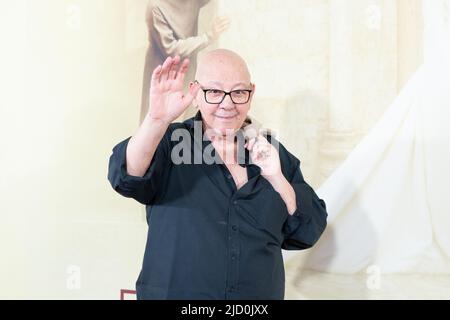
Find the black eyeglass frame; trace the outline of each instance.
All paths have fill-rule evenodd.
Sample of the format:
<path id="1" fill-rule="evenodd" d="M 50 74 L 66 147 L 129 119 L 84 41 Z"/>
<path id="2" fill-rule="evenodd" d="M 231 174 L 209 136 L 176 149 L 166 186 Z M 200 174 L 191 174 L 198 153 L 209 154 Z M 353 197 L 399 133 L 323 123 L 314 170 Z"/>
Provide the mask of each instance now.
<path id="1" fill-rule="evenodd" d="M 253 91 L 254 90 L 246 89 L 240 89 L 234 90 L 227 92 L 223 90 L 217 89 L 206 89 L 202 87 L 201 88 L 204 93 L 204 97 L 205 101 L 209 104 L 213 104 L 217 105 L 222 103 L 227 95 L 229 95 L 233 103 L 239 105 L 247 104 L 250 100 L 251 94 Z M 207 100 L 207 92 L 212 90 L 221 92 L 224 94 L 221 101 L 219 102 L 212 103 Z M 239 91 L 243 91 L 248 92 L 248 97 L 246 102 L 244 102 L 238 103 L 233 100 L 232 93 Z M 200 84 L 197 80 L 193 81 L 198 84 Z"/>

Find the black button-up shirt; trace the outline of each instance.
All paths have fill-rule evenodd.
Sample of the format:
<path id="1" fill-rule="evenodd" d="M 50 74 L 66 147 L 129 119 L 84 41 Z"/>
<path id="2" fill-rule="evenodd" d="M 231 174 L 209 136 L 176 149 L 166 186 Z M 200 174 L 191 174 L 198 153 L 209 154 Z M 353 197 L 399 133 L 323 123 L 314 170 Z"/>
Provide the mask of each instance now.
<path id="1" fill-rule="evenodd" d="M 108 178 L 113 188 L 123 196 L 132 198 L 147 206 L 148 235 L 143 264 L 136 286 L 138 299 L 284 299 L 285 280 L 283 259 L 281 249 L 298 250 L 310 248 L 319 238 L 325 228 L 327 215 L 325 203 L 304 180 L 300 168 L 300 161 L 279 144 L 280 159 L 283 173 L 295 190 L 297 202 L 297 210 L 291 217 L 284 202 L 267 180 L 260 175 L 260 168 L 251 163 L 248 150 L 238 155 L 247 171 L 248 182 L 238 190 L 226 165 L 216 163 L 208 164 L 203 161 L 199 164 L 175 164 L 171 159 L 172 151 L 184 155 L 180 145 L 191 151 L 191 156 L 208 154 L 205 149 L 212 146 L 211 141 L 194 139 L 194 122 L 201 123 L 201 116 L 199 112 L 195 117 L 180 123 L 171 124 L 158 146 L 149 168 L 144 177 L 134 177 L 127 174 L 126 165 L 126 150 L 129 138 L 115 146 L 109 164 Z M 189 135 L 173 140 L 172 133 L 177 129 L 184 129 Z M 267 136 L 272 143 L 275 138 Z"/>

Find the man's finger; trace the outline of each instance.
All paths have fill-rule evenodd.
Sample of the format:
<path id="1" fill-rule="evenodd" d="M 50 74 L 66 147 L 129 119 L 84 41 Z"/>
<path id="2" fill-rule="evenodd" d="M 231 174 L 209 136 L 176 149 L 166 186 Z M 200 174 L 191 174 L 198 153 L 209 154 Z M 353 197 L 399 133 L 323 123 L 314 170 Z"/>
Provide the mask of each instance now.
<path id="1" fill-rule="evenodd" d="M 168 72 L 170 69 L 173 59 L 170 57 L 168 57 L 164 62 L 162 66 L 161 74 L 160 76 L 160 80 L 164 80 L 167 79 L 168 73 Z"/>
<path id="2" fill-rule="evenodd" d="M 181 65 L 179 70 L 176 76 L 176 80 L 185 82 L 184 81 L 184 79 L 189 67 L 189 59 L 186 58 Z"/>
<path id="3" fill-rule="evenodd" d="M 188 92 L 183 98 L 183 103 L 184 105 L 188 105 L 192 103 L 193 100 L 197 94 L 200 88 L 200 85 L 196 83 L 194 85 L 190 87 Z"/>
<path id="4" fill-rule="evenodd" d="M 251 138 L 247 144 L 247 148 L 249 151 L 253 151 L 253 148 L 256 141 L 256 138 L 252 138 L 252 140 Z"/>
<path id="5" fill-rule="evenodd" d="M 154 69 L 153 74 L 152 72 L 151 85 L 152 87 L 157 85 L 159 83 L 161 74 L 162 67 L 160 64 L 158 67 Z"/>
<path id="6" fill-rule="evenodd" d="M 171 64 L 167 75 L 167 79 L 170 80 L 175 79 L 177 71 L 177 67 L 180 61 L 180 57 L 178 55 L 174 57 Z"/>

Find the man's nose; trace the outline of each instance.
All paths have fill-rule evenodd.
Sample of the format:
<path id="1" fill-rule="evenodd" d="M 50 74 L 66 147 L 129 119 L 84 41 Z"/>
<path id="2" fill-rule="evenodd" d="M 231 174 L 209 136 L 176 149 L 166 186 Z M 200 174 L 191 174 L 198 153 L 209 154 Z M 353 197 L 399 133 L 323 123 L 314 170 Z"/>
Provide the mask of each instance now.
<path id="1" fill-rule="evenodd" d="M 220 107 L 225 108 L 223 109 L 228 109 L 235 108 L 235 105 L 232 100 L 230 95 L 229 94 L 225 96 L 224 99 L 220 105 Z"/>

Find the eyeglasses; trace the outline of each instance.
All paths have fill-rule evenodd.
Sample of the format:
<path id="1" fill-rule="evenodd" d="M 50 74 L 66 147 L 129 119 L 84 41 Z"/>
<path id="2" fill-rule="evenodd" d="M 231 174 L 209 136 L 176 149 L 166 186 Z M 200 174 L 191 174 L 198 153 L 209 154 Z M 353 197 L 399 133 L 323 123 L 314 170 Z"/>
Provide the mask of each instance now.
<path id="1" fill-rule="evenodd" d="M 204 93 L 205 101 L 210 104 L 221 104 L 224 100 L 227 95 L 229 95 L 231 99 L 234 104 L 245 104 L 249 102 L 251 94 L 253 90 L 245 89 L 241 89 L 235 90 L 228 92 L 222 90 L 216 89 L 204 89 L 203 87 L 201 88 Z M 196 83 L 200 83 L 196 80 L 195 81 Z"/>

